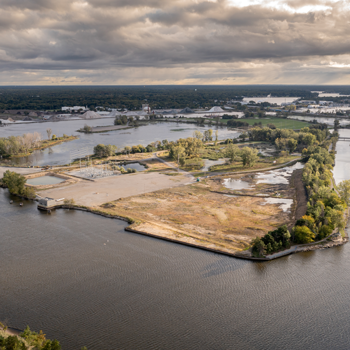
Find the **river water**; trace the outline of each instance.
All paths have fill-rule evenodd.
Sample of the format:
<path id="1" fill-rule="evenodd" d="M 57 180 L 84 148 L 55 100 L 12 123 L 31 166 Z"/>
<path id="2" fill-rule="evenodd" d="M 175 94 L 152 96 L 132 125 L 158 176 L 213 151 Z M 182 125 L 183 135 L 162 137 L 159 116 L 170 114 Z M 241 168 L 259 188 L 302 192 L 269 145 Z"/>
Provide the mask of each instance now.
<path id="1" fill-rule="evenodd" d="M 91 350 L 134 349 L 289 349 L 349 349 L 350 339 L 350 245 L 320 251 L 301 253 L 265 263 L 257 263 L 236 259 L 123 231 L 127 223 L 81 212 L 58 210 L 49 215 L 39 212 L 34 204 L 28 201 L 21 209 L 16 198 L 14 204 L 9 204 L 10 196 L 6 190 L 0 189 L 0 267 L 0 320 L 22 329 L 28 324 L 35 330 L 43 330 L 49 338 L 59 338 L 65 350 L 76 350 L 85 345 Z M 343 169 L 350 166 L 349 143 L 338 142 L 335 177 L 350 177 Z"/>
<path id="2" fill-rule="evenodd" d="M 40 151 L 36 151 L 28 157 L 16 158 L 13 162 L 18 165 L 57 165 L 68 164 L 71 160 L 71 152 L 81 151 L 83 155 L 88 155 L 93 153 L 93 148 L 98 144 L 112 144 L 118 146 L 119 150 L 127 146 L 131 146 L 140 144 L 146 146 L 154 141 L 161 141 L 166 139 L 169 141 L 175 141 L 180 138 L 191 137 L 195 129 L 203 132 L 210 126 L 200 126 L 193 124 L 166 122 L 159 122 L 149 123 L 148 125 L 124 130 L 110 131 L 103 133 L 84 134 L 75 132 L 86 124 L 90 126 L 104 126 L 113 124 L 114 119 L 110 118 L 93 120 L 80 120 L 56 122 L 15 124 L 0 128 L 0 137 L 7 137 L 13 135 L 21 135 L 25 133 L 40 132 L 44 138 L 47 138 L 46 130 L 51 127 L 53 134 L 58 136 L 67 135 L 78 135 L 79 139 L 68 142 L 62 143 L 56 146 Z M 233 138 L 239 136 L 240 132 L 229 130 L 225 127 L 218 127 L 218 133 L 219 139 Z M 210 127 L 215 131 L 215 126 Z"/>

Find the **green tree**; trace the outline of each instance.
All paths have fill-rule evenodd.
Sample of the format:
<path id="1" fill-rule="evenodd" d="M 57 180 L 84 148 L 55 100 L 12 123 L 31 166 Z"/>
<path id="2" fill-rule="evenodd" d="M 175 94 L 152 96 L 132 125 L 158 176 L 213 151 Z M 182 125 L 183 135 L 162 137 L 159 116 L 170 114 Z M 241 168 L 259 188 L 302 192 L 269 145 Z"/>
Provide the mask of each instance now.
<path id="1" fill-rule="evenodd" d="M 264 256 L 266 252 L 266 247 L 263 241 L 258 237 L 256 237 L 252 242 L 252 252 L 258 255 L 259 256 Z"/>
<path id="2" fill-rule="evenodd" d="M 315 234 L 306 226 L 296 226 L 294 229 L 294 241 L 297 243 L 302 244 L 309 243 L 313 242 L 315 238 Z"/>
<path id="3" fill-rule="evenodd" d="M 350 206 L 350 180 L 344 180 L 346 181 L 342 181 L 337 187 L 337 189 L 342 199 L 347 205 L 348 206 Z"/>
<path id="4" fill-rule="evenodd" d="M 207 129 L 209 130 L 205 130 L 204 133 L 203 141 L 212 141 L 213 130 L 211 129 Z"/>
<path id="5" fill-rule="evenodd" d="M 86 123 L 83 128 L 83 131 L 86 133 L 91 133 L 92 131 L 92 127 L 87 125 Z"/>
<path id="6" fill-rule="evenodd" d="M 35 192 L 33 188 L 27 187 L 26 188 L 25 184 L 27 180 L 24 176 L 14 172 L 7 170 L 4 174 L 2 180 L 2 181 L 8 188 L 10 192 L 11 193 L 17 195 L 24 196 L 30 198 L 34 198 L 35 196 Z"/>
<path id="7" fill-rule="evenodd" d="M 258 158 L 258 150 L 249 147 L 245 147 L 241 150 L 240 154 L 241 160 L 242 158 L 243 166 L 245 166 L 252 167 L 255 163 Z"/>
<path id="8" fill-rule="evenodd" d="M 199 140 L 202 140 L 203 139 L 203 135 L 200 131 L 196 130 L 193 132 L 193 137 Z"/>
<path id="9" fill-rule="evenodd" d="M 240 150 L 238 146 L 233 144 L 228 144 L 228 145 L 225 149 L 225 156 L 229 158 L 231 162 L 235 161 L 238 156 L 239 156 L 240 152 Z"/>

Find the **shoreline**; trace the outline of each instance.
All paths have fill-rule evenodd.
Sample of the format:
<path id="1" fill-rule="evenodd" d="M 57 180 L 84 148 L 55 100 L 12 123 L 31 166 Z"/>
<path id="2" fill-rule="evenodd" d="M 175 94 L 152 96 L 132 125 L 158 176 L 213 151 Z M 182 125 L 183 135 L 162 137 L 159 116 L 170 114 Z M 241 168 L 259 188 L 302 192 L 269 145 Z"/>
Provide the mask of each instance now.
<path id="1" fill-rule="evenodd" d="M 293 254 L 301 252 L 304 252 L 330 248 L 343 245 L 347 243 L 349 239 L 344 237 L 342 241 L 335 242 L 335 241 L 327 243 L 323 246 L 322 241 L 305 244 L 295 245 L 290 248 L 290 249 L 272 254 L 273 256 L 261 258 L 246 255 L 243 253 L 236 253 L 223 250 L 217 248 L 213 248 L 171 238 L 139 230 L 137 228 L 141 224 L 132 218 L 115 215 L 111 215 L 99 210 L 87 207 L 70 205 L 66 205 L 62 204 L 49 209 L 65 209 L 82 211 L 112 219 L 122 220 L 123 221 L 129 223 L 129 226 L 125 227 L 125 231 L 167 241 L 173 243 L 180 244 L 188 247 L 200 249 L 206 251 L 223 255 L 239 259 L 248 260 L 258 262 L 270 261 Z M 328 239 L 330 236 L 324 239 L 324 240 Z M 136 227 L 132 226 L 136 224 Z"/>

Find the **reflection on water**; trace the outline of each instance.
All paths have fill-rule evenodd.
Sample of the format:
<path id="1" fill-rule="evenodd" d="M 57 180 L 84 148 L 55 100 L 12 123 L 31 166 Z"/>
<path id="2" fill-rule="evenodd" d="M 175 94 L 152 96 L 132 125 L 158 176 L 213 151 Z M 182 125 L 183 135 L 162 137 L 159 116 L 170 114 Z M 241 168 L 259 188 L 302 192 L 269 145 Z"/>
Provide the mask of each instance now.
<path id="1" fill-rule="evenodd" d="M 0 189 L 0 218 L 2 226 L 0 233 L 0 262 L 2 270 L 0 277 L 0 297 L 1 318 L 13 326 L 22 329 L 28 324 L 35 330 L 43 329 L 49 338 L 60 338 L 64 350 L 76 350 L 86 345 L 89 350 L 120 349 L 301 349 L 348 349 L 350 310 L 347 304 L 350 281 L 350 245 L 334 249 L 294 255 L 264 264 L 240 260 L 123 231 L 126 223 L 81 212 L 58 210 L 49 215 L 37 211 L 35 204 L 26 201 L 21 209 L 17 198 L 12 206 L 7 190 Z"/>
<path id="2" fill-rule="evenodd" d="M 53 176 L 42 176 L 40 177 L 35 178 L 31 179 L 28 179 L 26 183 L 32 185 L 38 186 L 39 185 L 52 185 L 60 183 L 64 181 L 63 179 Z"/>
<path id="3" fill-rule="evenodd" d="M 145 166 L 138 163 L 128 163 L 130 164 L 122 165 L 122 166 L 125 170 L 129 169 L 127 168 L 134 169 L 137 171 L 141 171 L 145 170 Z"/>
<path id="4" fill-rule="evenodd" d="M 265 198 L 265 203 L 260 204 L 262 205 L 271 204 L 282 204 L 278 207 L 284 211 L 282 212 L 286 212 L 290 211 L 290 209 L 293 203 L 293 199 L 277 198 Z"/>
<path id="5" fill-rule="evenodd" d="M 175 141 L 180 138 L 191 137 L 196 129 L 202 131 L 209 128 L 209 126 L 200 126 L 192 124 L 165 122 L 153 123 L 135 128 L 129 129 L 126 134 L 124 130 L 109 131 L 108 134 L 102 133 L 85 134 L 74 132 L 86 124 L 93 126 L 103 126 L 113 124 L 113 119 L 86 120 L 81 120 L 65 122 L 36 123 L 27 125 L 21 124 L 13 125 L 3 128 L 2 136 L 20 135 L 25 133 L 37 131 L 46 137 L 46 129 L 50 127 L 57 136 L 62 136 L 63 134 L 72 135 L 72 134 L 79 135 L 79 139 L 57 145 L 51 148 L 40 151 L 36 151 L 28 157 L 18 158 L 14 159 L 17 165 L 57 165 L 68 164 L 71 160 L 71 152 L 81 150 L 85 155 L 92 154 L 94 146 L 98 144 L 112 144 L 118 146 L 118 149 L 139 144 L 146 146 L 152 142 L 157 140 L 161 141 L 166 139 L 169 141 Z M 219 139 L 233 138 L 239 136 L 240 132 L 226 129 L 226 127 L 218 127 L 218 133 Z M 181 131 L 171 131 L 177 125 Z M 216 129 L 213 125 L 211 128 Z"/>
<path id="6" fill-rule="evenodd" d="M 280 169 L 257 174 L 256 177 L 258 179 L 257 184 L 261 183 L 274 184 L 288 184 L 289 182 L 289 178 L 292 174 L 294 170 L 301 169 L 305 166 L 302 163 L 298 162 L 292 166 L 287 167 Z"/>
<path id="7" fill-rule="evenodd" d="M 222 185 L 228 189 L 232 190 L 236 190 L 247 189 L 252 187 L 250 183 L 239 179 L 227 178 L 229 179 L 224 179 Z"/>
<path id="8" fill-rule="evenodd" d="M 350 141 L 338 141 L 336 147 L 336 151 L 335 166 L 333 172 L 336 184 L 338 184 L 342 181 L 350 178 Z M 339 133 L 341 137 L 346 137 L 350 138 L 350 129 L 339 129 Z"/>
<path id="9" fill-rule="evenodd" d="M 350 244 L 338 248 L 297 254 L 266 263 L 256 263 L 232 258 L 123 231 L 127 223 L 81 212 L 58 210 L 49 215 L 36 209 L 36 205 L 29 201 L 24 201 L 24 207 L 19 206 L 20 199 L 9 195 L 7 190 L 0 189 L 0 267 L 0 297 L 1 320 L 6 320 L 12 326 L 22 329 L 28 324 L 35 330 L 44 330 L 48 337 L 60 339 L 64 350 L 76 350 L 85 345 L 89 350 L 130 349 L 262 349 L 348 350 L 350 341 L 350 310 L 348 298 L 350 286 Z M 337 147 L 336 166 L 334 173 L 337 182 L 344 176 L 349 177 L 349 153 L 340 141 Z"/>

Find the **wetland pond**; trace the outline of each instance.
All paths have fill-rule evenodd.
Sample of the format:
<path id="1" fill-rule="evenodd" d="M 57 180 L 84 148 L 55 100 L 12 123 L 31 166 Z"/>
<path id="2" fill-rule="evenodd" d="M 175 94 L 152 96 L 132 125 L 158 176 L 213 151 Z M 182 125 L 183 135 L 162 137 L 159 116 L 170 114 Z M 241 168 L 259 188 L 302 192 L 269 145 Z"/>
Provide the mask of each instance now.
<path id="1" fill-rule="evenodd" d="M 53 185 L 61 183 L 65 181 L 65 180 L 62 179 L 54 176 L 43 176 L 34 178 L 31 179 L 27 179 L 27 183 L 31 185 L 37 186 L 48 185 Z"/>

